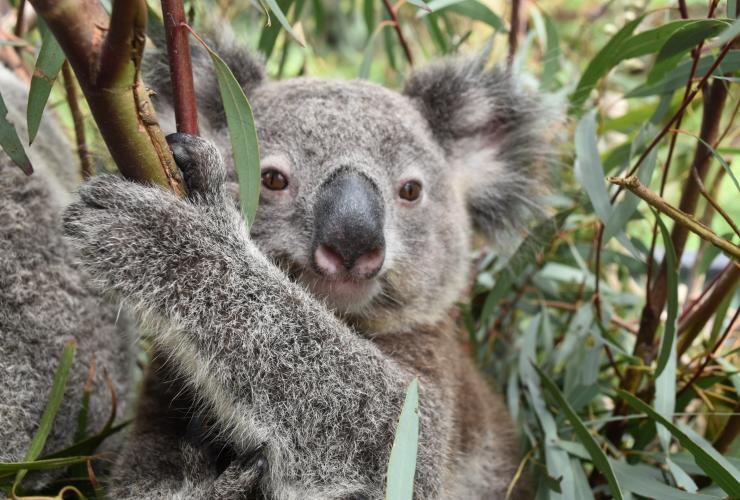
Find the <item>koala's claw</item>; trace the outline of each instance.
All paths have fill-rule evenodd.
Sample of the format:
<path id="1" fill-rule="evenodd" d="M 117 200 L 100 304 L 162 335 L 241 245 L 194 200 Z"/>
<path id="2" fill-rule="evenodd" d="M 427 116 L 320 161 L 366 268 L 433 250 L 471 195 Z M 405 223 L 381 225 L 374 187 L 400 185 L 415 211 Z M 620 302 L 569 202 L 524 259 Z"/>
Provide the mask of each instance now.
<path id="1" fill-rule="evenodd" d="M 226 176 L 222 157 L 217 148 L 210 142 L 197 136 L 181 133 L 169 134 L 166 138 L 172 151 L 175 160 L 182 172 L 188 188 L 189 197 L 195 201 L 204 201 L 211 197 L 221 197 Z"/>

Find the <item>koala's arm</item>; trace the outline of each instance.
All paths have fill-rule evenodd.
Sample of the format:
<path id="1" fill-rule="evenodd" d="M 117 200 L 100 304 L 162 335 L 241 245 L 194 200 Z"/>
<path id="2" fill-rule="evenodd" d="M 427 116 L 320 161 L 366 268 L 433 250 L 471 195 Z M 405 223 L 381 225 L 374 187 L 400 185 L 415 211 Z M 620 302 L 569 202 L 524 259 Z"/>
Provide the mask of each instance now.
<path id="1" fill-rule="evenodd" d="M 80 200 L 65 213 L 65 231 L 79 245 L 83 262 L 104 289 L 111 291 L 131 304 L 151 326 L 157 343 L 176 361 L 179 371 L 213 412 L 221 430 L 237 450 L 245 452 L 263 446 L 269 465 L 267 482 L 269 491 L 279 498 L 341 498 L 354 493 L 381 498 L 387 462 L 406 386 L 413 375 L 382 354 L 373 343 L 358 336 L 267 259 L 250 240 L 244 221 L 223 193 L 221 157 L 205 143 L 193 139 L 186 152 L 197 170 L 186 171 L 193 200 L 181 200 L 158 188 L 146 187 L 112 177 L 96 177 L 80 190 Z M 417 492 L 421 498 L 435 497 L 440 479 L 432 456 L 440 452 L 437 435 L 433 400 L 436 390 L 422 381 L 421 423 L 423 448 L 417 474 Z"/>

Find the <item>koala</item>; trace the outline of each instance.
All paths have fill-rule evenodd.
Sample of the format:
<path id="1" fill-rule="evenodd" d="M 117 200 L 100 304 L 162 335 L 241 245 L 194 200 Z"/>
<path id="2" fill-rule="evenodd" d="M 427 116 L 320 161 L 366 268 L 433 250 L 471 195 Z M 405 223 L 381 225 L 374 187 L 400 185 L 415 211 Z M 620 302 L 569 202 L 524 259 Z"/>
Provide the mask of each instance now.
<path id="1" fill-rule="evenodd" d="M 0 304 L 11 334 L 2 341 L 44 334 L 43 345 L 51 345 L 71 330 L 94 344 L 92 350 L 123 358 L 133 341 L 114 304 L 137 315 L 140 333 L 151 338 L 156 356 L 144 380 L 134 423 L 107 486 L 111 498 L 383 499 L 387 464 L 407 385 L 418 377 L 420 433 L 414 489 L 416 499 L 503 498 L 519 463 L 515 429 L 501 399 L 492 392 L 462 345 L 450 314 L 468 286 L 472 237 L 477 233 L 495 242 L 520 229 L 535 210 L 543 185 L 549 111 L 539 99 L 519 89 L 516 80 L 503 69 L 486 70 L 479 59 L 445 59 L 413 73 L 401 93 L 362 81 L 345 82 L 305 78 L 269 82 L 259 59 L 231 44 L 216 49 L 229 64 L 252 104 L 260 144 L 261 180 L 260 204 L 253 225 L 248 228 L 235 203 L 235 174 L 228 150 L 228 134 L 214 76 L 202 51 L 194 55 L 203 138 L 177 134 L 167 138 L 189 188 L 187 200 L 161 189 L 108 175 L 96 176 L 82 186 L 71 205 L 34 195 L 41 208 L 13 219 L 15 226 L 26 217 L 44 217 L 44 241 L 27 228 L 31 261 L 49 282 L 48 293 L 24 313 L 38 328 L 20 330 L 19 305 Z M 172 118 L 169 85 L 159 59 L 153 58 L 146 76 L 161 116 Z M 3 251 L 1 262 L 19 275 L 16 294 L 30 293 L 24 257 Z M 49 157 L 49 170 L 55 174 L 75 163 L 71 158 Z M 21 423 L 20 409 L 43 406 L 43 402 L 13 404 L 9 418 Z M 47 179 L 27 180 L 12 170 L 13 182 L 47 184 Z M 2 357 L 31 363 L 33 352 Z M 59 239 L 58 213 L 62 208 L 65 240 Z M 514 496 L 528 498 L 527 484 L 520 484 Z M 5 212 L 24 209 L 25 195 Z M 11 398 L 24 390 L 16 385 L 7 394 Z M 59 252 L 58 263 L 43 252 Z M 52 365 L 46 348 L 42 366 Z"/>
<path id="2" fill-rule="evenodd" d="M 234 199 L 235 176 L 228 152 L 226 126 L 214 79 L 201 52 L 194 55 L 203 138 L 174 134 L 168 140 L 189 187 L 187 200 L 160 189 L 109 176 L 95 177 L 80 189 L 78 199 L 64 213 L 64 230 L 96 284 L 135 310 L 159 353 L 146 381 L 134 428 L 111 481 L 111 495 L 116 498 L 204 498 L 383 499 L 387 464 L 406 388 L 412 379 L 418 377 L 420 433 L 414 496 L 421 499 L 503 498 L 519 463 L 515 430 L 501 399 L 491 391 L 461 344 L 450 312 L 464 294 L 470 271 L 471 240 L 476 232 L 496 241 L 519 229 L 537 207 L 543 184 L 549 110 L 537 98 L 519 89 L 515 79 L 503 69 L 486 70 L 481 59 L 445 59 L 413 73 L 401 93 L 367 82 L 297 78 L 284 81 L 267 81 L 260 60 L 231 45 L 216 49 L 235 72 L 252 105 L 260 146 L 262 184 L 258 212 L 251 228 L 242 219 Z M 160 113 L 168 115 L 169 87 L 160 61 L 146 75 Z M 514 495 L 528 497 L 525 484 Z"/>
<path id="3" fill-rule="evenodd" d="M 71 340 L 76 340 L 77 349 L 62 401 L 43 453 L 55 452 L 72 444 L 89 368 L 94 358 L 96 367 L 88 409 L 88 432 L 95 433 L 102 428 L 112 411 L 111 398 L 106 381 L 107 372 L 118 401 L 118 417 L 126 415 L 133 371 L 133 345 L 135 323 L 116 303 L 106 300 L 77 262 L 74 249 L 62 235 L 61 213 L 72 199 L 72 192 L 80 182 L 79 167 L 70 144 L 52 113 L 47 113 L 29 155 L 36 171 L 30 176 L 26 175 L 0 150 L 0 462 L 15 462 L 23 460 L 42 416 L 64 346 Z M 0 88 L 8 111 L 7 118 L 18 130 L 22 141 L 27 143 L 26 123 L 27 83 L 22 82 L 10 71 L 0 64 Z M 35 489 L 49 476 L 31 473 L 22 484 Z"/>

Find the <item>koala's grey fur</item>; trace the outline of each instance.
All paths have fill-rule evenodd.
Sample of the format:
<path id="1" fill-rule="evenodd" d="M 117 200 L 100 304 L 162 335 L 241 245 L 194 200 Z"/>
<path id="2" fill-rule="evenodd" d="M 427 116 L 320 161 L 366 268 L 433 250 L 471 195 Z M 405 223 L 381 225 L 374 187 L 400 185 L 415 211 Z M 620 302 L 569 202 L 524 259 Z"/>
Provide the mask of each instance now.
<path id="1" fill-rule="evenodd" d="M 546 115 L 538 103 L 519 90 L 506 72 L 484 70 L 479 60 L 448 60 L 414 74 L 402 94 L 365 82 L 339 82 L 302 78 L 279 82 L 266 81 L 259 61 L 233 48 L 219 48 L 247 93 L 255 114 L 263 168 L 278 167 L 290 177 L 289 189 L 279 194 L 263 191 L 255 223 L 248 231 L 233 201 L 234 178 L 228 147 L 223 111 L 213 98 L 216 93 L 214 76 L 195 61 L 204 136 L 211 141 L 181 136 L 172 145 L 190 187 L 189 199 L 183 201 L 158 188 L 134 184 L 112 176 L 96 176 L 79 191 L 80 199 L 65 210 L 64 227 L 86 270 L 100 288 L 111 293 L 138 313 L 159 354 L 145 382 L 134 427 L 108 490 L 112 498 L 235 498 L 320 499 L 383 498 L 388 457 L 406 388 L 412 377 L 420 377 L 420 438 L 415 485 L 416 498 L 503 498 L 519 461 L 514 428 L 500 399 L 493 395 L 458 341 L 449 314 L 468 282 L 470 243 L 475 226 L 491 238 L 521 226 L 525 212 L 535 208 L 540 184 Z M 367 299 L 356 301 L 340 297 L 309 265 L 315 199 L 319 188 L 340 169 L 350 169 L 375 183 L 385 203 L 385 261 Z M 146 79 L 158 93 L 160 116 L 169 116 L 167 72 L 155 66 Z M 398 201 L 399 183 L 410 177 L 423 182 L 423 198 L 411 207 Z"/>
<path id="2" fill-rule="evenodd" d="M 119 404 L 119 417 L 126 412 L 126 396 L 130 391 L 131 359 L 134 323 L 119 313 L 119 306 L 105 301 L 78 265 L 72 249 L 62 235 L 61 216 L 65 206 L 72 200 L 72 190 L 79 184 L 78 163 L 59 124 L 47 117 L 43 121 L 36 140 L 28 152 L 35 169 L 33 176 L 27 176 L 0 150 L 0 462 L 22 461 L 41 418 L 63 348 L 70 339 L 77 340 L 77 350 L 62 404 L 45 447 L 45 453 L 56 451 L 71 444 L 76 425 L 89 365 L 95 355 L 97 368 L 90 402 L 88 428 L 90 432 L 100 431 L 111 411 L 111 396 L 107 388 L 104 373 L 110 374 Z M 0 88 L 8 110 L 8 120 L 14 124 L 25 142 L 27 86 L 0 64 Z M 32 474 L 24 485 L 33 483 Z"/>

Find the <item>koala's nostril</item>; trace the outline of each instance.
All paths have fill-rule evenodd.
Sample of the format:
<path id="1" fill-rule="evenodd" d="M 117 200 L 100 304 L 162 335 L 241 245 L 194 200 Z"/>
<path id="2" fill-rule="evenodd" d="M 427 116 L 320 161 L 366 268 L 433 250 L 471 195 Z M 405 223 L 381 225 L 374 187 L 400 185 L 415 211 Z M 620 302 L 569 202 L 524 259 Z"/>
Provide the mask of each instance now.
<path id="1" fill-rule="evenodd" d="M 384 249 L 382 247 L 378 247 L 360 256 L 355 262 L 351 269 L 352 274 L 364 278 L 369 278 L 378 273 L 383 263 L 385 255 Z"/>
<path id="2" fill-rule="evenodd" d="M 335 275 L 339 273 L 344 266 L 342 257 L 334 250 L 327 246 L 322 244 L 317 247 L 314 254 L 314 258 L 316 265 L 321 271 L 327 275 Z"/>

